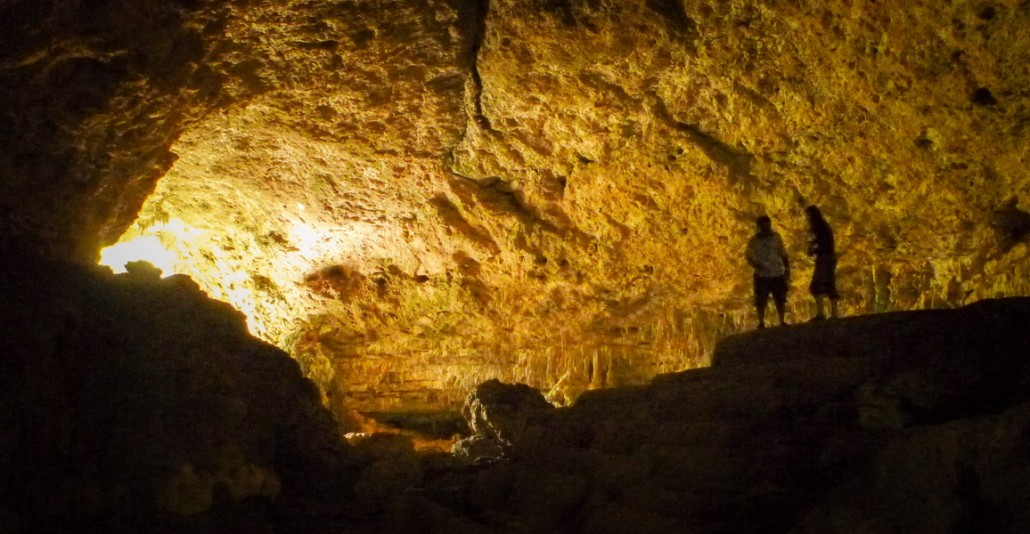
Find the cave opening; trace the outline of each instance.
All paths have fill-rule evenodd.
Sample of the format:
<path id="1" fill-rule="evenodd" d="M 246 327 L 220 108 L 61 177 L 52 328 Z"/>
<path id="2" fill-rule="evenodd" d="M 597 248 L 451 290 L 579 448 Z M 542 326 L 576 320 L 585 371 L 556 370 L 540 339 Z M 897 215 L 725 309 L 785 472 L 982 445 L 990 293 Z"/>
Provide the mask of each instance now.
<path id="1" fill-rule="evenodd" d="M 387 182 L 397 171 L 337 143 L 314 140 L 309 134 L 259 122 L 250 107 L 231 117 L 218 117 L 221 128 L 199 128 L 186 134 L 174 148 L 180 156 L 143 204 L 135 221 L 115 244 L 100 251 L 100 263 L 122 273 L 128 261 L 145 260 L 162 270 L 164 275 L 187 274 L 212 298 L 229 303 L 245 315 L 250 333 L 290 353 L 322 391 L 322 396 L 347 431 L 387 430 L 418 433 L 421 441 L 441 440 L 441 432 L 419 422 L 426 408 L 439 410 L 440 404 L 396 402 L 376 418 L 363 413 L 369 408 L 384 409 L 375 399 L 391 397 L 379 386 L 397 382 L 395 364 L 356 365 L 346 368 L 346 390 L 340 386 L 338 361 L 358 356 L 399 322 L 422 321 L 425 329 L 440 328 L 426 316 L 435 304 L 448 305 L 444 297 L 418 286 L 432 267 L 416 261 L 411 247 L 402 237 L 416 212 L 410 191 L 392 189 Z M 387 308 L 403 300 L 413 308 L 398 322 Z M 448 403 L 452 420 L 461 401 L 456 396 Z"/>

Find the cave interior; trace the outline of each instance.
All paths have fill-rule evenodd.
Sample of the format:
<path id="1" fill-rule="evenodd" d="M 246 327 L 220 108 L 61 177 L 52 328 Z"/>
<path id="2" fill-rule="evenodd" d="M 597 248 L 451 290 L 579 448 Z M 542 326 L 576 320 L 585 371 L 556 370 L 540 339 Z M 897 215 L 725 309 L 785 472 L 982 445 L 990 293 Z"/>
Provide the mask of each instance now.
<path id="1" fill-rule="evenodd" d="M 870 0 L 175 0 L 0 0 L 0 338 L 5 341 L 0 446 L 0 531 L 76 531 L 84 522 L 115 532 L 156 525 L 182 531 L 409 532 L 1016 532 L 1030 530 L 1030 363 L 1030 251 L 1030 3 L 1025 0 L 914 0 L 901 6 Z M 745 248 L 760 215 L 770 217 L 791 261 L 786 326 L 758 331 Z M 836 237 L 841 319 L 815 323 L 806 206 L 819 205 Z"/>

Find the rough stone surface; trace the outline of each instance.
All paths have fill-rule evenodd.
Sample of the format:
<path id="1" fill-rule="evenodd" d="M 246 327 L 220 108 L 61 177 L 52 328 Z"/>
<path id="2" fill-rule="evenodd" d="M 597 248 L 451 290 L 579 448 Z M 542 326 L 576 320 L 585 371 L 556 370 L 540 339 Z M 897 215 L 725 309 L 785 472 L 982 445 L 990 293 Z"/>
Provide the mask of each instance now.
<path id="1" fill-rule="evenodd" d="M 731 339 L 717 350 L 719 366 L 660 376 L 649 386 L 590 391 L 573 405 L 535 417 L 512 447 L 510 459 L 426 483 L 423 491 L 429 500 L 478 518 L 482 526 L 501 532 L 900 532 L 1020 532 L 1028 529 L 1028 407 L 1030 298 L 986 301 L 958 310 L 897 313 L 757 332 Z M 896 426 L 873 424 L 863 415 L 872 397 L 889 389 L 889 399 L 903 415 Z M 487 498 L 477 490 L 486 479 L 496 493 Z M 934 368 L 925 367 L 925 358 L 932 353 Z M 870 328 L 889 335 L 867 337 Z M 936 402 L 920 404 L 924 396 Z M 447 500 L 457 492 L 464 498 Z"/>
<path id="2" fill-rule="evenodd" d="M 532 418 L 554 409 L 552 405 L 547 402 L 539 391 L 524 384 L 504 384 L 494 378 L 477 386 L 468 396 L 462 410 L 465 419 L 473 433 L 506 442 L 510 442 L 518 439 Z"/>
<path id="3" fill-rule="evenodd" d="M 907 531 L 932 532 L 1022 532 L 1030 526 L 1027 507 L 1030 502 L 1030 466 L 1027 461 L 1026 450 L 1030 433 L 1030 406 L 1023 404 L 995 416 L 977 418 L 915 428 L 905 432 L 891 443 L 878 455 L 868 475 L 844 486 L 808 515 L 796 532 L 861 532 L 866 533 Z"/>
<path id="4" fill-rule="evenodd" d="M 895 532 L 1027 531 L 1030 472 L 1028 457 L 1030 298 L 987 300 L 961 309 L 896 313 L 769 330 L 731 338 L 718 350 L 715 367 L 659 376 L 649 385 L 588 391 L 569 408 L 543 408 L 541 396 L 526 386 L 483 385 L 502 399 L 533 399 L 532 417 L 502 417 L 486 430 L 513 440 L 505 458 L 473 465 L 471 459 L 417 451 L 410 436 L 369 435 L 344 445 L 315 388 L 284 353 L 246 334 L 242 314 L 205 296 L 187 276 L 164 277 L 141 265 L 118 277 L 95 268 L 38 259 L 17 248 L 5 250 L 0 270 L 0 338 L 5 341 L 0 399 L 0 531 L 78 531 L 84 523 L 106 531 L 257 532 Z"/>
<path id="5" fill-rule="evenodd" d="M 501 459 L 507 454 L 511 444 L 498 438 L 477 434 L 457 441 L 453 444 L 451 452 L 455 457 L 466 460 L 472 463 L 481 463 Z"/>
<path id="6" fill-rule="evenodd" d="M 331 414 L 320 405 L 316 386 L 301 375 L 298 365 L 283 352 L 247 334 L 243 315 L 226 304 L 207 298 L 190 279 L 180 276 L 161 278 L 148 270 L 115 276 L 100 269 L 43 261 L 7 248 L 0 269 L 0 337 L 4 343 L 0 397 L 0 530 L 7 532 L 73 532 L 85 526 L 111 532 L 148 531 L 150 527 L 184 531 L 267 530 L 279 521 L 288 526 L 293 501 L 317 502 L 320 494 L 344 494 L 355 481 L 359 461 L 340 440 Z"/>
<path id="7" fill-rule="evenodd" d="M 55 256 L 93 263 L 102 244 L 113 244 L 134 220 L 145 198 L 178 158 L 170 148 L 187 126 L 236 92 L 222 61 L 223 31 L 229 17 L 224 2 L 206 0 L 160 3 L 127 1 L 98 3 L 60 0 L 16 1 L 0 3 L 4 31 L 0 33 L 0 147 L 0 230 L 6 235 L 21 235 L 35 246 Z"/>
<path id="8" fill-rule="evenodd" d="M 1030 72 L 1030 7 L 1022 0 L 876 2 L 793 0 L 489 0 L 197 0 L 155 3 L 146 1 L 8 0 L 0 2 L 0 230 L 58 258 L 90 261 L 130 225 L 122 238 L 157 237 L 206 292 L 243 310 L 253 333 L 291 352 L 336 412 L 457 409 L 470 389 L 490 377 L 532 385 L 565 405 L 588 389 L 645 383 L 656 374 L 705 365 L 717 339 L 752 325 L 748 269 L 740 256 L 756 215 L 767 212 L 786 239 L 795 272 L 788 320 L 807 320 L 804 205 L 818 203 L 836 231 L 845 314 L 959 306 L 988 297 L 1029 295 L 1030 167 L 1027 163 Z"/>

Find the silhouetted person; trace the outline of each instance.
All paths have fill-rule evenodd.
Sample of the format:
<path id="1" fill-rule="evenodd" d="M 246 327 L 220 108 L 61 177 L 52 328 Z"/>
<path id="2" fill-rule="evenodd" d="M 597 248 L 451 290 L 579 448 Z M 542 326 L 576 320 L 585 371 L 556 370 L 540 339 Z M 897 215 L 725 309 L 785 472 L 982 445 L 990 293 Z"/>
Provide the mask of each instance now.
<path id="1" fill-rule="evenodd" d="M 833 233 L 818 207 L 811 205 L 805 209 L 812 237 L 808 249 L 808 253 L 815 256 L 815 266 L 809 292 L 815 297 L 817 312 L 813 320 L 825 320 L 824 305 L 824 298 L 829 297 L 831 305 L 831 317 L 838 318 L 838 305 L 839 295 L 836 288 L 835 273 L 837 261 Z"/>
<path id="2" fill-rule="evenodd" d="M 768 216 L 762 215 L 756 219 L 758 232 L 748 241 L 745 257 L 754 270 L 753 276 L 755 305 L 758 315 L 758 328 L 765 328 L 765 313 L 769 295 L 772 294 L 777 311 L 780 325 L 785 324 L 784 317 L 789 277 L 789 263 L 782 239 L 779 234 L 772 230 L 771 221 Z"/>

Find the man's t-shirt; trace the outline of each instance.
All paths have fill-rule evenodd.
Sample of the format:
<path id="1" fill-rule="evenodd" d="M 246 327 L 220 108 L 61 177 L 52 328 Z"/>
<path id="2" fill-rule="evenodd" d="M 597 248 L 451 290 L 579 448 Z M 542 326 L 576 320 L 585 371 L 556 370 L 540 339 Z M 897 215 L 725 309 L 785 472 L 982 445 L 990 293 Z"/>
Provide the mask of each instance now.
<path id="1" fill-rule="evenodd" d="M 746 254 L 748 259 L 758 266 L 756 273 L 759 277 L 768 278 L 784 276 L 786 272 L 786 267 L 783 260 L 786 254 L 782 239 L 779 234 L 774 231 L 768 234 L 755 234 L 748 243 Z"/>

